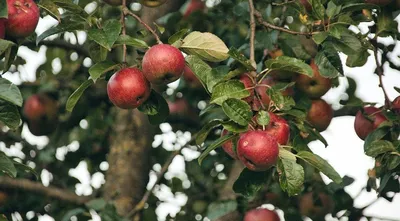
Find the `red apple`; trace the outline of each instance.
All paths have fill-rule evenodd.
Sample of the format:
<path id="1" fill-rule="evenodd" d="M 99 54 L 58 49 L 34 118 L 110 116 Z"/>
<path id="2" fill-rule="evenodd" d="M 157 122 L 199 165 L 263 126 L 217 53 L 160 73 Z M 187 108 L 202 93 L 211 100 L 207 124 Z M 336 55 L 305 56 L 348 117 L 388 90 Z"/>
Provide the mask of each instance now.
<path id="1" fill-rule="evenodd" d="M 333 117 L 333 110 L 331 106 L 323 100 L 321 99 L 316 99 L 318 100 L 313 100 L 312 103 L 310 110 L 308 112 L 307 117 L 307 121 L 315 128 L 320 132 L 321 132 L 327 129 Z"/>
<path id="2" fill-rule="evenodd" d="M 166 0 L 140 0 L 139 2 L 143 5 L 149 7 L 157 7 L 165 3 L 166 2 L 168 1 Z"/>
<path id="3" fill-rule="evenodd" d="M 40 14 L 39 15 L 39 10 L 36 4 L 33 0 L 7 0 L 8 10 L 8 19 L 6 23 L 6 30 L 8 35 L 15 37 L 26 37 L 32 34 L 35 30 L 38 23 Z"/>
<path id="4" fill-rule="evenodd" d="M 286 145 L 288 142 L 290 134 L 290 128 L 288 122 L 283 118 L 271 112 L 269 112 L 270 120 L 269 124 L 263 127 L 260 125 L 256 125 L 256 129 L 262 131 L 276 139 L 277 143 L 281 145 Z M 253 119 L 254 122 L 257 122 L 257 117 L 256 115 Z"/>
<path id="5" fill-rule="evenodd" d="M 249 169 L 255 171 L 261 171 L 269 169 L 272 166 L 276 164 L 278 158 L 279 150 L 278 143 L 275 138 L 268 134 L 263 131 L 249 131 L 242 134 L 241 135 L 238 141 L 237 148 L 237 154 L 240 161 Z"/>
<path id="6" fill-rule="evenodd" d="M 310 76 L 300 74 L 297 78 L 296 83 L 297 88 L 311 98 L 319 98 L 325 94 L 331 87 L 331 79 L 321 76 L 319 72 L 318 67 L 314 62 L 314 60 L 312 60 L 310 64 L 310 65 L 313 70 L 313 77 L 308 77 Z"/>
<path id="7" fill-rule="evenodd" d="M 0 206 L 2 206 L 6 205 L 8 198 L 8 194 L 4 192 L 0 191 Z"/>
<path id="8" fill-rule="evenodd" d="M 270 87 L 278 83 L 280 83 L 271 77 L 266 77 L 268 78 L 263 79 L 261 83 L 260 84 L 256 86 L 255 90 L 257 94 L 260 98 L 260 99 L 259 101 L 257 97 L 254 97 L 253 106 L 253 110 L 259 110 L 261 105 L 260 102 L 261 99 L 261 101 L 264 106 L 264 107 L 268 108 L 270 104 L 271 100 L 267 92 L 269 87 Z M 292 96 L 294 95 L 294 91 L 292 87 L 288 87 L 281 93 L 285 96 Z"/>
<path id="9" fill-rule="evenodd" d="M 146 101 L 150 95 L 151 90 L 149 82 L 146 79 L 141 71 L 137 68 L 124 68 L 117 72 L 112 76 L 108 82 L 107 87 L 107 92 L 108 96 L 112 103 L 118 107 L 126 109 L 136 108 Z"/>
<path id="10" fill-rule="evenodd" d="M 250 94 L 250 96 L 242 99 L 248 103 L 251 103 L 253 99 L 254 95 L 254 83 L 251 77 L 246 73 L 239 76 L 239 81 L 241 81 L 244 85 L 244 86 Z"/>
<path id="11" fill-rule="evenodd" d="M 392 103 L 392 107 L 393 111 L 399 115 L 400 115 L 400 96 L 398 96 L 398 97 L 394 99 Z"/>
<path id="12" fill-rule="evenodd" d="M 276 212 L 264 208 L 260 208 L 258 209 L 254 209 L 247 212 L 244 218 L 244 221 L 280 221 L 280 219 Z"/>
<path id="13" fill-rule="evenodd" d="M 304 6 L 306 10 L 310 12 L 311 10 L 312 12 L 312 6 L 309 2 L 308 0 L 299 0 L 300 3 Z"/>
<path id="14" fill-rule="evenodd" d="M 27 119 L 32 121 L 34 120 L 41 121 L 39 120 L 44 120 L 46 118 L 50 119 L 51 118 L 55 118 L 56 115 L 58 110 L 58 106 L 56 101 L 47 95 L 45 94 L 35 94 L 27 98 L 23 107 L 23 114 Z"/>
<path id="15" fill-rule="evenodd" d="M 180 98 L 179 98 L 174 101 L 169 101 L 167 102 L 169 107 L 170 113 L 171 115 L 182 114 L 188 114 L 186 113 L 190 112 L 190 106 L 186 99 Z"/>
<path id="16" fill-rule="evenodd" d="M 150 48 L 145 54 L 143 58 L 142 64 L 143 72 L 148 81 L 155 84 L 166 84 L 175 81 L 180 78 L 183 73 L 185 66 L 185 60 L 181 52 L 176 48 L 170 45 L 164 44 L 159 44 Z"/>
<path id="17" fill-rule="evenodd" d="M 202 83 L 200 81 L 194 73 L 187 64 L 185 67 L 183 73 L 183 77 L 189 86 L 189 87 L 194 88 L 200 88 L 202 87 Z"/>
<path id="18" fill-rule="evenodd" d="M 363 140 L 382 123 L 387 120 L 385 116 L 382 114 L 380 109 L 373 107 L 369 106 L 371 107 L 364 107 L 364 114 L 360 111 L 357 112 L 355 119 L 354 125 L 355 131 L 359 138 Z"/>
<path id="19" fill-rule="evenodd" d="M 374 5 L 384 6 L 392 2 L 394 0 L 365 0 L 365 3 L 376 4 Z"/>
<path id="20" fill-rule="evenodd" d="M 5 28 L 6 24 L 6 19 L 4 18 L 0 18 L 0 39 L 4 39 L 5 35 L 5 31 L 6 27 Z"/>
<path id="21" fill-rule="evenodd" d="M 234 152 L 233 147 L 233 142 L 234 141 L 230 140 L 222 144 L 222 147 L 225 152 L 234 159 L 238 160 L 237 154 Z M 228 134 L 229 132 L 227 130 L 223 129 L 221 134 L 221 138 L 222 137 Z"/>
<path id="22" fill-rule="evenodd" d="M 314 220 L 322 220 L 326 214 L 328 214 L 332 212 L 334 208 L 334 203 L 332 199 L 326 194 L 321 192 L 322 193 L 318 193 L 320 204 L 313 198 L 313 194 L 314 193 L 310 192 L 305 194 L 300 198 L 299 203 L 299 210 L 302 215 L 312 218 Z"/>
<path id="23" fill-rule="evenodd" d="M 206 6 L 204 2 L 201 0 L 191 0 L 187 7 L 187 8 L 183 16 L 185 18 L 189 17 L 193 12 L 198 11 L 202 11 L 204 10 Z"/>

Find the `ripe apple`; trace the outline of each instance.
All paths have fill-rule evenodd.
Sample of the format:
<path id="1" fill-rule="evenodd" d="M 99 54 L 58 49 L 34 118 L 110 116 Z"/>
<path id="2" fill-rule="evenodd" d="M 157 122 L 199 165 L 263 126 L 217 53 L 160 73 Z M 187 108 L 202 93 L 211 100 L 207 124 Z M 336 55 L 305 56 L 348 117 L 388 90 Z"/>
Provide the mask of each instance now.
<path id="1" fill-rule="evenodd" d="M 183 56 L 181 52 L 176 48 L 170 45 L 164 44 L 159 44 L 150 48 L 145 54 L 143 58 L 142 65 L 143 73 L 147 80 L 155 84 L 166 84 L 175 81 L 180 78 L 183 73 L 185 66 L 185 61 Z"/>
<path id="2" fill-rule="evenodd" d="M 319 98 L 325 94 L 331 87 L 331 79 L 321 76 L 319 72 L 318 67 L 315 63 L 313 59 L 310 64 L 310 65 L 313 70 L 313 76 L 311 77 L 304 75 L 300 74 L 297 78 L 296 80 L 296 84 L 297 88 L 311 98 Z"/>
<path id="3" fill-rule="evenodd" d="M 254 97 L 254 83 L 251 77 L 246 73 L 247 74 L 244 74 L 240 75 L 239 80 L 240 81 L 244 84 L 244 86 L 250 94 L 250 96 L 242 99 L 248 103 L 251 103 Z"/>
<path id="4" fill-rule="evenodd" d="M 26 37 L 32 34 L 35 30 L 38 23 L 40 14 L 39 15 L 39 10 L 36 4 L 33 0 L 7 0 L 8 10 L 8 19 L 6 23 L 6 27 L 7 35 L 14 37 Z"/>
<path id="5" fill-rule="evenodd" d="M 244 221 L 280 221 L 280 219 L 276 212 L 264 208 L 260 208 L 258 209 L 254 209 L 247 212 L 244 218 Z"/>
<path id="6" fill-rule="evenodd" d="M 107 92 L 108 96 L 112 103 L 118 107 L 126 109 L 136 108 L 146 101 L 150 95 L 151 90 L 149 82 L 146 79 L 141 71 L 137 68 L 124 68 L 117 72 L 112 76 L 108 82 L 107 87 Z"/>
<path id="7" fill-rule="evenodd" d="M 0 206 L 4 206 L 7 202 L 8 196 L 5 192 L 0 191 Z"/>
<path id="8" fill-rule="evenodd" d="M 302 215 L 312 218 L 314 220 L 319 220 L 325 216 L 327 214 L 332 212 L 334 208 L 334 203 L 332 199 L 326 194 L 322 192 L 318 193 L 318 195 L 320 203 L 316 203 L 318 202 L 313 198 L 313 194 L 314 193 L 310 192 L 305 194 L 300 198 L 299 203 L 299 210 Z"/>
<path id="9" fill-rule="evenodd" d="M 167 2 L 167 0 L 140 0 L 139 2 L 143 5 L 149 7 L 157 7 Z"/>
<path id="10" fill-rule="evenodd" d="M 398 96 L 398 97 L 394 99 L 392 103 L 392 107 L 393 111 L 399 115 L 400 115 L 400 96 Z"/>
<path id="11" fill-rule="evenodd" d="M 6 23 L 6 19 L 4 18 L 0 18 L 0 39 L 4 39 L 5 35 Z"/>
<path id="12" fill-rule="evenodd" d="M 108 4 L 115 6 L 123 5 L 122 4 L 122 0 L 102 0 Z M 126 0 L 126 4 L 129 4 L 133 2 L 132 0 Z"/>
<path id="13" fill-rule="evenodd" d="M 200 88 L 202 87 L 202 83 L 200 81 L 194 73 L 187 64 L 185 67 L 183 73 L 183 77 L 189 86 L 189 87 L 194 88 Z"/>
<path id="14" fill-rule="evenodd" d="M 288 122 L 283 118 L 271 112 L 269 112 L 270 120 L 269 124 L 263 127 L 260 125 L 256 125 L 256 129 L 262 131 L 276 139 L 277 143 L 281 145 L 286 145 L 288 142 L 290 134 L 290 128 Z M 253 119 L 254 122 L 257 122 L 256 115 Z"/>
<path id="15" fill-rule="evenodd" d="M 204 2 L 201 0 L 191 0 L 187 7 L 186 11 L 184 13 L 183 17 L 186 18 L 190 16 L 193 12 L 198 11 L 202 11 L 204 10 L 206 6 Z"/>
<path id="16" fill-rule="evenodd" d="M 269 107 L 271 100 L 267 92 L 269 87 L 273 86 L 280 82 L 276 81 L 273 77 L 268 77 L 264 79 L 263 79 L 260 84 L 256 86 L 255 90 L 261 101 L 263 105 L 267 108 Z M 292 87 L 288 87 L 281 93 L 285 96 L 292 96 L 294 95 L 294 91 Z M 260 102 L 257 97 L 254 97 L 253 106 L 253 110 L 259 110 L 261 105 Z"/>
<path id="17" fill-rule="evenodd" d="M 307 121 L 315 128 L 320 132 L 321 132 L 327 129 L 333 117 L 333 110 L 331 106 L 323 100 L 322 99 L 318 99 L 312 101 L 311 107 L 308 112 L 307 117 Z"/>
<path id="18" fill-rule="evenodd" d="M 171 116 L 172 115 L 183 114 L 187 114 L 190 110 L 190 106 L 186 99 L 182 98 L 179 98 L 174 101 L 167 101 L 169 108 Z"/>
<path id="19" fill-rule="evenodd" d="M 299 0 L 299 1 L 305 8 L 308 12 L 312 11 L 312 6 L 309 2 L 308 0 Z"/>
<path id="20" fill-rule="evenodd" d="M 46 94 L 35 94 L 27 98 L 23 107 L 23 114 L 28 120 L 33 121 L 38 121 L 47 119 L 51 119 L 55 118 L 57 114 L 58 108 L 57 102 Z"/>
<path id="21" fill-rule="evenodd" d="M 225 152 L 234 159 L 238 160 L 237 154 L 234 152 L 233 147 L 233 142 L 234 141 L 230 140 L 222 144 L 222 147 Z M 229 133 L 226 129 L 222 130 L 221 137 L 222 137 L 228 134 Z"/>
<path id="22" fill-rule="evenodd" d="M 374 5 L 384 6 L 392 2 L 394 0 L 365 0 L 365 3 L 376 4 Z"/>
<path id="23" fill-rule="evenodd" d="M 364 112 L 364 114 L 360 111 L 357 112 L 355 119 L 354 125 L 355 131 L 359 138 L 363 140 L 382 123 L 387 120 L 385 116 L 381 113 L 381 110 L 375 107 L 368 106 L 370 107 L 365 107 L 363 108 Z"/>
<path id="24" fill-rule="evenodd" d="M 242 134 L 241 135 L 238 141 L 237 148 L 237 154 L 240 161 L 249 169 L 255 171 L 261 171 L 269 169 L 271 166 L 275 165 L 278 158 L 279 150 L 278 143 L 276 139 L 263 131 L 256 130 L 258 131 L 249 131 Z"/>

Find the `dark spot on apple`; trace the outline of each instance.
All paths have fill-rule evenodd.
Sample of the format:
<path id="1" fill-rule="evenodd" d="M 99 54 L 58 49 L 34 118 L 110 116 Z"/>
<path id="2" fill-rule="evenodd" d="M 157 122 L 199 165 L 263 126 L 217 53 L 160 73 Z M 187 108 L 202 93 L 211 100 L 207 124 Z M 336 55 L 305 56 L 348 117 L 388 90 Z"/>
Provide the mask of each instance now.
<path id="1" fill-rule="evenodd" d="M 137 97 L 136 100 L 137 101 L 139 102 L 143 97 L 143 95 L 141 95 Z"/>
<path id="2" fill-rule="evenodd" d="M 311 87 L 312 86 L 316 86 L 318 84 L 317 81 L 314 80 L 310 82 Z"/>

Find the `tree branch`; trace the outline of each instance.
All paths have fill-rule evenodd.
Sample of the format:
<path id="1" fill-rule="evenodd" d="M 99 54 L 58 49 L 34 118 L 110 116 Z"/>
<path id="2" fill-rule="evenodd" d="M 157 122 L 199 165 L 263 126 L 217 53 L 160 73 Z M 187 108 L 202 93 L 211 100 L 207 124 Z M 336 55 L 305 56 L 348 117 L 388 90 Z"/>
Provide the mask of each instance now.
<path id="1" fill-rule="evenodd" d="M 123 8 L 127 7 L 126 6 L 126 0 L 122 0 L 122 4 L 121 15 L 120 21 L 122 26 L 122 35 L 126 35 L 126 31 L 125 14 Z M 123 61 L 125 64 L 126 60 L 127 52 L 127 48 L 126 44 L 123 44 Z"/>
<path id="2" fill-rule="evenodd" d="M 391 106 L 391 102 L 389 97 L 387 93 L 383 84 L 383 78 L 384 72 L 382 66 L 379 61 L 378 56 L 378 55 L 377 36 L 376 34 L 376 36 L 372 41 L 373 46 L 374 44 L 374 54 L 375 62 L 377 67 L 376 70 L 379 77 L 379 85 L 382 89 L 384 95 L 385 101 L 385 106 L 386 108 L 390 108 Z"/>
<path id="3" fill-rule="evenodd" d="M 26 179 L 15 179 L 3 176 L 0 176 L 0 187 L 8 189 L 19 189 L 24 190 L 30 192 L 39 193 L 49 197 L 67 202 L 74 203 L 80 205 L 92 199 L 91 197 L 83 196 L 79 196 L 74 193 L 67 190 L 62 189 L 55 187 L 50 186 L 46 188 L 43 184 Z"/>
<path id="4" fill-rule="evenodd" d="M 36 46 L 36 43 L 32 41 L 28 41 L 23 43 L 22 45 L 25 46 L 32 48 L 38 46 L 43 46 L 59 48 L 67 50 L 72 50 L 83 56 L 88 57 L 90 57 L 89 53 L 82 45 L 76 44 L 72 44 L 65 41 L 63 40 L 57 39 L 55 40 L 46 40 L 39 42 Z"/>
<path id="5" fill-rule="evenodd" d="M 254 7 L 253 0 L 248 0 L 249 7 L 250 11 L 250 31 L 251 29 L 250 36 L 250 60 L 253 67 L 256 68 L 255 53 L 255 45 L 254 47 L 255 33 L 256 25 L 254 15 Z"/>
<path id="6" fill-rule="evenodd" d="M 254 15 L 259 23 L 265 27 L 268 28 L 275 30 L 282 31 L 280 32 L 285 32 L 290 34 L 299 35 L 311 36 L 320 33 L 318 32 L 299 32 L 287 29 L 282 27 L 276 26 L 265 21 L 263 19 L 262 15 L 259 11 L 255 10 L 254 11 Z"/>
<path id="7" fill-rule="evenodd" d="M 123 7 L 123 11 L 125 15 L 129 15 L 133 17 L 138 21 L 149 31 L 150 31 L 155 38 L 158 44 L 162 44 L 162 42 L 159 37 L 151 27 L 147 24 L 138 16 L 132 12 L 126 7 Z"/>

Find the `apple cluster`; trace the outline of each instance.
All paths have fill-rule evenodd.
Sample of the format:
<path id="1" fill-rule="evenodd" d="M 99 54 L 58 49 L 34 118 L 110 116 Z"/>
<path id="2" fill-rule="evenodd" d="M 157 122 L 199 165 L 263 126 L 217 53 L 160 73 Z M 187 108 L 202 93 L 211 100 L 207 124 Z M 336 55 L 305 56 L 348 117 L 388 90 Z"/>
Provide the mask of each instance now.
<path id="1" fill-rule="evenodd" d="M 0 18 L 0 38 L 4 39 L 6 35 L 15 38 L 23 38 L 28 36 L 32 34 L 35 30 L 39 20 L 40 15 L 39 10 L 36 4 L 33 0 L 7 0 L 8 12 L 8 18 Z"/>

